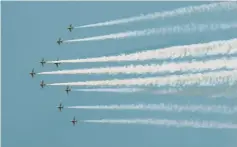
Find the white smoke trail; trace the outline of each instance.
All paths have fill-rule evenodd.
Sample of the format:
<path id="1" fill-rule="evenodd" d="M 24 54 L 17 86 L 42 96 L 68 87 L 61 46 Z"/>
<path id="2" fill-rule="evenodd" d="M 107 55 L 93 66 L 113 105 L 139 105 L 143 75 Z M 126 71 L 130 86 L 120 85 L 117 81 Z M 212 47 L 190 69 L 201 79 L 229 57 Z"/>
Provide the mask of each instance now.
<path id="1" fill-rule="evenodd" d="M 145 89 L 137 88 L 98 88 L 94 89 L 72 89 L 72 91 L 76 91 L 89 92 L 107 92 L 122 93 L 129 93 L 138 92 L 145 91 Z"/>
<path id="2" fill-rule="evenodd" d="M 53 85 L 60 86 L 64 85 L 75 86 L 135 86 L 135 85 L 139 86 L 143 86 L 154 85 L 159 87 L 162 86 L 175 86 L 173 87 L 182 86 L 191 86 L 195 85 L 202 86 L 212 86 L 220 84 L 227 84 L 232 85 L 236 83 L 237 81 L 237 70 L 233 70 L 231 71 L 210 72 L 209 72 L 202 74 L 203 73 L 192 74 L 176 75 L 160 77 L 142 78 L 123 79 L 123 80 L 116 79 L 112 80 L 94 81 L 76 82 L 60 83 L 46 84 L 49 85 Z"/>
<path id="3" fill-rule="evenodd" d="M 161 12 L 157 12 L 145 15 L 141 14 L 143 15 L 133 17 L 120 19 L 103 22 L 76 27 L 74 28 L 84 28 L 93 27 L 108 26 L 112 25 L 123 24 L 128 23 L 141 21 L 148 20 L 159 19 L 157 18 L 163 19 L 169 17 L 174 17 L 176 16 L 188 14 L 202 12 L 208 12 L 220 10 L 230 10 L 235 9 L 237 8 L 237 4 L 235 3 L 227 2 L 223 2 L 221 3 L 217 3 L 207 4 L 196 6 L 192 6 L 181 8 L 176 9 L 174 10 Z"/>
<path id="4" fill-rule="evenodd" d="M 105 92 L 122 93 L 130 93 L 143 92 L 150 93 L 158 95 L 173 94 L 175 94 L 181 91 L 183 91 L 183 89 L 173 88 L 174 89 L 168 88 L 161 90 L 153 90 L 149 89 L 135 88 L 92 88 L 90 89 L 72 89 L 72 91 L 76 91 L 89 92 Z"/>
<path id="5" fill-rule="evenodd" d="M 170 127 L 178 127 L 176 128 L 185 127 L 197 128 L 222 129 L 237 129 L 237 124 L 229 123 L 223 123 L 212 121 L 201 121 L 183 120 L 177 120 L 159 119 L 129 119 L 131 120 L 123 119 L 102 119 L 100 120 L 85 120 L 82 122 L 91 123 L 98 123 L 117 124 L 131 124 L 150 125 L 158 125 Z"/>
<path id="6" fill-rule="evenodd" d="M 57 71 L 43 72 L 37 74 L 122 74 L 120 73 L 127 74 L 145 74 L 150 73 L 150 74 L 166 72 L 168 73 L 181 72 L 191 72 L 189 71 L 195 72 L 199 72 L 207 70 L 213 70 L 225 68 L 226 69 L 237 69 L 237 58 L 229 58 L 231 59 L 225 58 L 220 59 L 205 61 L 190 62 L 172 63 L 165 63 L 160 65 L 156 64 L 146 65 L 134 65 L 118 67 L 95 68 L 87 69 L 66 70 Z"/>
<path id="7" fill-rule="evenodd" d="M 236 85 L 230 87 L 226 86 L 205 87 L 198 87 L 178 88 L 166 88 L 152 89 L 132 88 L 101 88 L 81 89 L 72 89 L 72 91 L 92 92 L 102 92 L 121 93 L 131 93 L 144 92 L 148 94 L 163 95 L 174 95 L 180 97 L 184 97 L 196 96 L 203 97 L 216 98 L 220 97 L 231 98 L 236 98 Z"/>
<path id="8" fill-rule="evenodd" d="M 148 90 L 146 91 L 153 93 L 151 94 L 162 95 L 171 94 L 175 94 L 181 91 L 183 91 L 183 89 L 177 88 L 164 88 L 166 89 L 158 90 L 152 90 L 148 91 Z"/>
<path id="9" fill-rule="evenodd" d="M 207 86 L 202 87 L 192 86 L 188 87 L 174 88 L 161 88 L 165 90 L 160 90 L 160 88 L 156 91 L 147 89 L 146 93 L 150 93 L 158 95 L 172 95 L 176 97 L 187 97 L 185 98 L 196 96 L 194 97 L 198 97 L 217 98 L 225 98 L 232 99 L 237 97 L 237 93 L 236 91 L 237 85 L 235 84 L 233 85 L 231 85 L 231 87 L 228 85 L 218 85 L 206 87 Z"/>
<path id="10" fill-rule="evenodd" d="M 79 109 L 83 109 L 110 110 L 144 110 L 157 111 L 176 112 L 191 112 L 210 113 L 215 113 L 228 114 L 232 114 L 237 113 L 237 106 L 231 107 L 230 107 L 223 105 L 186 105 L 168 104 L 161 103 L 159 104 L 143 104 L 119 105 L 105 105 L 87 106 L 71 106 L 67 108 Z"/>
<path id="11" fill-rule="evenodd" d="M 237 23 L 225 24 L 191 24 L 193 23 L 182 26 L 177 25 L 177 26 L 161 28 L 156 28 L 143 30 L 131 31 L 119 33 L 112 34 L 99 36 L 90 37 L 86 38 L 69 40 L 65 40 L 64 43 L 80 42 L 87 41 L 95 41 L 111 39 L 121 39 L 125 38 L 132 37 L 146 36 L 155 34 L 164 35 L 172 33 L 184 33 L 197 32 L 195 31 L 202 32 L 207 31 L 224 30 L 228 29 L 235 28 L 237 27 Z"/>
<path id="12" fill-rule="evenodd" d="M 94 58 L 78 59 L 67 60 L 53 61 L 49 61 L 46 63 L 59 63 L 57 62 L 64 63 L 73 63 L 104 62 L 110 62 L 131 61 L 142 61 L 154 59 L 162 59 L 160 60 L 166 59 L 170 59 L 189 57 L 198 57 L 216 55 L 227 55 L 236 54 L 237 52 L 237 39 L 235 38 L 235 39 L 227 40 L 213 41 L 208 43 L 192 44 L 193 45 L 176 46 L 170 47 L 168 48 L 151 50 L 140 52 L 129 54 L 124 54 L 116 56 L 107 56 Z"/>

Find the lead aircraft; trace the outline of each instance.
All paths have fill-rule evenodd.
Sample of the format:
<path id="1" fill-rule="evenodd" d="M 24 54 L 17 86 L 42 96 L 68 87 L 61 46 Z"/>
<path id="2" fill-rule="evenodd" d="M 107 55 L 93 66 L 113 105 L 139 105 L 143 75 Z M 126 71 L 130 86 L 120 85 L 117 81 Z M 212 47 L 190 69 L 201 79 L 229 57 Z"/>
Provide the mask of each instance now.
<path id="1" fill-rule="evenodd" d="M 35 74 L 34 69 L 33 67 L 32 72 L 28 73 L 32 76 L 32 79 L 36 73 Z"/>

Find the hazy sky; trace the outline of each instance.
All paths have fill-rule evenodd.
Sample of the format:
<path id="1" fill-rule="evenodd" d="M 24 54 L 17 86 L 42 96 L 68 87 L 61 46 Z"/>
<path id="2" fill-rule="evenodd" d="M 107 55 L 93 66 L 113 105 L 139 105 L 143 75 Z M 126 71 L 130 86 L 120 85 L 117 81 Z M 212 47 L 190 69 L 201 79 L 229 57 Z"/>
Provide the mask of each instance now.
<path id="1" fill-rule="evenodd" d="M 21 146 L 28 147 L 50 147 L 54 146 L 61 147 L 92 147 L 96 146 L 105 147 L 119 147 L 123 146 L 152 147 L 164 146 L 169 147 L 177 146 L 188 147 L 212 146 L 219 147 L 236 147 L 236 130 L 226 130 L 183 128 L 143 125 L 123 125 L 78 123 L 74 128 L 69 121 L 76 115 L 77 121 L 91 119 L 119 119 L 148 118 L 179 120 L 211 120 L 225 122 L 237 122 L 236 115 L 208 114 L 191 113 L 186 112 L 182 113 L 139 111 L 122 111 L 65 109 L 60 114 L 56 107 L 61 100 L 65 106 L 88 105 L 126 104 L 145 103 L 202 104 L 218 104 L 233 105 L 237 103 L 235 99 L 220 98 L 212 99 L 205 97 L 191 96 L 160 95 L 148 93 L 118 93 L 72 92 L 67 96 L 64 91 L 65 87 L 46 87 L 42 90 L 39 85 L 41 80 L 45 80 L 45 83 L 111 79 L 120 78 L 140 77 L 136 75 L 41 75 L 37 75 L 33 80 L 28 73 L 34 68 L 36 72 L 58 70 L 54 65 L 46 65 L 42 68 L 39 62 L 43 57 L 47 60 L 84 58 L 135 52 L 149 49 L 188 44 L 235 38 L 237 33 L 236 29 L 199 33 L 156 35 L 118 40 L 110 40 L 91 42 L 83 42 L 58 46 L 55 41 L 60 37 L 64 39 L 73 39 L 122 32 L 132 30 L 141 30 L 149 28 L 156 28 L 191 23 L 229 23 L 237 20 L 235 15 L 237 11 L 201 13 L 155 20 L 138 22 L 105 27 L 76 29 L 70 33 L 66 29 L 70 23 L 76 26 L 85 25 L 115 19 L 156 12 L 194 5 L 205 4 L 200 2 L 2 2 L 2 147 L 9 147 Z M 71 69 L 120 65 L 128 64 L 124 62 L 116 63 L 62 64 L 58 69 Z"/>

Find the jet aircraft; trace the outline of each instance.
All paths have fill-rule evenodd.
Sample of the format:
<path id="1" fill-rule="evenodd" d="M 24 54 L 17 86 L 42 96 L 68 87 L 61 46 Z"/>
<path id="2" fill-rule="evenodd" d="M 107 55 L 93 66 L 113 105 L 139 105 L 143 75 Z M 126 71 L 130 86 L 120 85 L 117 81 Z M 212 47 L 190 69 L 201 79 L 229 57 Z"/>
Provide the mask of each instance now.
<path id="1" fill-rule="evenodd" d="M 45 88 L 43 87 L 46 86 L 46 85 L 43 80 L 42 80 L 40 84 L 41 88 Z"/>
<path id="2" fill-rule="evenodd" d="M 73 27 L 71 23 L 67 29 L 71 32 L 72 31 L 74 27 Z"/>
<path id="3" fill-rule="evenodd" d="M 69 121 L 73 123 L 73 125 L 74 127 L 77 122 L 76 118 L 75 120 L 75 115 L 73 119 L 74 120 Z"/>
<path id="4" fill-rule="evenodd" d="M 68 85 L 65 90 L 67 93 L 68 94 L 71 90 L 71 89 Z"/>
<path id="5" fill-rule="evenodd" d="M 63 43 L 63 41 L 60 37 L 57 42 L 60 46 L 61 43 Z"/>
<path id="6" fill-rule="evenodd" d="M 32 76 L 32 79 L 36 73 L 35 74 L 34 69 L 33 67 L 32 72 L 28 73 Z"/>
<path id="7" fill-rule="evenodd" d="M 56 66 L 57 67 L 62 63 L 59 62 L 54 63 Z M 56 60 L 59 61 L 59 59 Z"/>
<path id="8" fill-rule="evenodd" d="M 43 57 L 40 63 L 42 64 L 43 67 L 46 62 Z"/>
<path id="9" fill-rule="evenodd" d="M 56 107 L 59 109 L 60 113 L 63 108 L 64 108 L 61 102 L 60 102 L 59 106 Z"/>

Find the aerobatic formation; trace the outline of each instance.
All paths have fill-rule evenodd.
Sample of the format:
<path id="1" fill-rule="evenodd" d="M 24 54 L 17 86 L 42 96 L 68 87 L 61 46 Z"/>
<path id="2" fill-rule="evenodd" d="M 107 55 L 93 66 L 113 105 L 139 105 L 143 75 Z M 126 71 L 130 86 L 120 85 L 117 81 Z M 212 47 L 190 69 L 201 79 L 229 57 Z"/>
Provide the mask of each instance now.
<path id="1" fill-rule="evenodd" d="M 40 72 L 36 73 L 34 67 L 29 74 L 33 78 L 37 75 L 62 74 L 60 75 L 103 74 L 109 74 L 114 76 L 118 74 L 143 75 L 148 75 L 148 77 L 116 79 L 109 80 L 79 81 L 75 81 L 64 83 L 46 83 L 42 79 L 40 83 L 41 88 L 48 86 L 65 86 L 65 91 L 68 96 L 70 92 L 100 92 L 123 93 L 147 93 L 156 94 L 164 96 L 169 95 L 192 96 L 194 95 L 210 97 L 215 97 L 219 94 L 220 97 L 228 97 L 229 94 L 236 95 L 235 88 L 237 84 L 237 38 L 230 38 L 225 40 L 217 40 L 206 42 L 197 42 L 192 44 L 168 46 L 126 54 L 79 59 L 68 59 L 60 60 L 58 57 L 57 60 L 48 61 L 42 58 L 40 62 L 42 67 L 48 64 L 53 64 L 58 68 L 61 64 L 80 63 L 103 62 L 126 62 L 130 65 L 120 66 L 111 66 L 92 68 L 49 71 Z M 237 20 L 230 22 L 226 21 L 222 23 L 204 24 L 190 23 L 183 25 L 168 26 L 156 28 L 150 28 L 142 30 L 134 30 L 104 35 L 95 36 L 70 40 L 65 40 L 60 37 L 55 41 L 59 45 L 81 42 L 86 42 L 101 41 L 111 39 L 123 39 L 142 36 L 180 34 L 184 35 L 188 33 L 205 32 L 211 33 L 212 32 L 236 29 L 237 25 Z M 220 115 L 232 115 L 237 113 L 237 106 L 219 105 L 206 105 L 161 103 L 157 104 L 122 104 L 104 105 L 72 106 L 65 106 L 60 102 L 56 107 L 60 113 L 65 109 L 115 110 L 118 111 L 126 110 L 141 111 L 160 111 L 174 113 L 180 113 L 187 112 L 207 114 L 210 113 L 216 113 Z M 153 20 L 163 21 L 168 18 L 183 16 L 188 14 L 201 13 L 206 14 L 210 12 L 237 11 L 237 2 L 219 2 L 195 6 L 191 6 L 163 12 L 157 12 L 150 14 L 131 17 L 92 24 L 77 26 L 70 24 L 66 29 L 70 32 L 85 28 L 91 28 L 102 27 Z M 134 119 L 111 119 L 89 120 L 79 121 L 86 123 L 130 124 L 151 125 L 160 125 L 170 127 L 213 128 L 217 129 L 237 129 L 237 124 L 230 122 L 207 121 L 207 120 L 200 121 L 190 120 L 179 120 L 157 119 L 153 118 L 145 119 L 136 118 Z M 156 63 L 148 64 L 130 64 L 129 62 L 154 61 L 155 59 Z M 71 122 L 74 127 L 78 121 L 75 116 L 72 116 Z M 83 88 L 83 86 L 92 87 L 94 88 Z"/>

